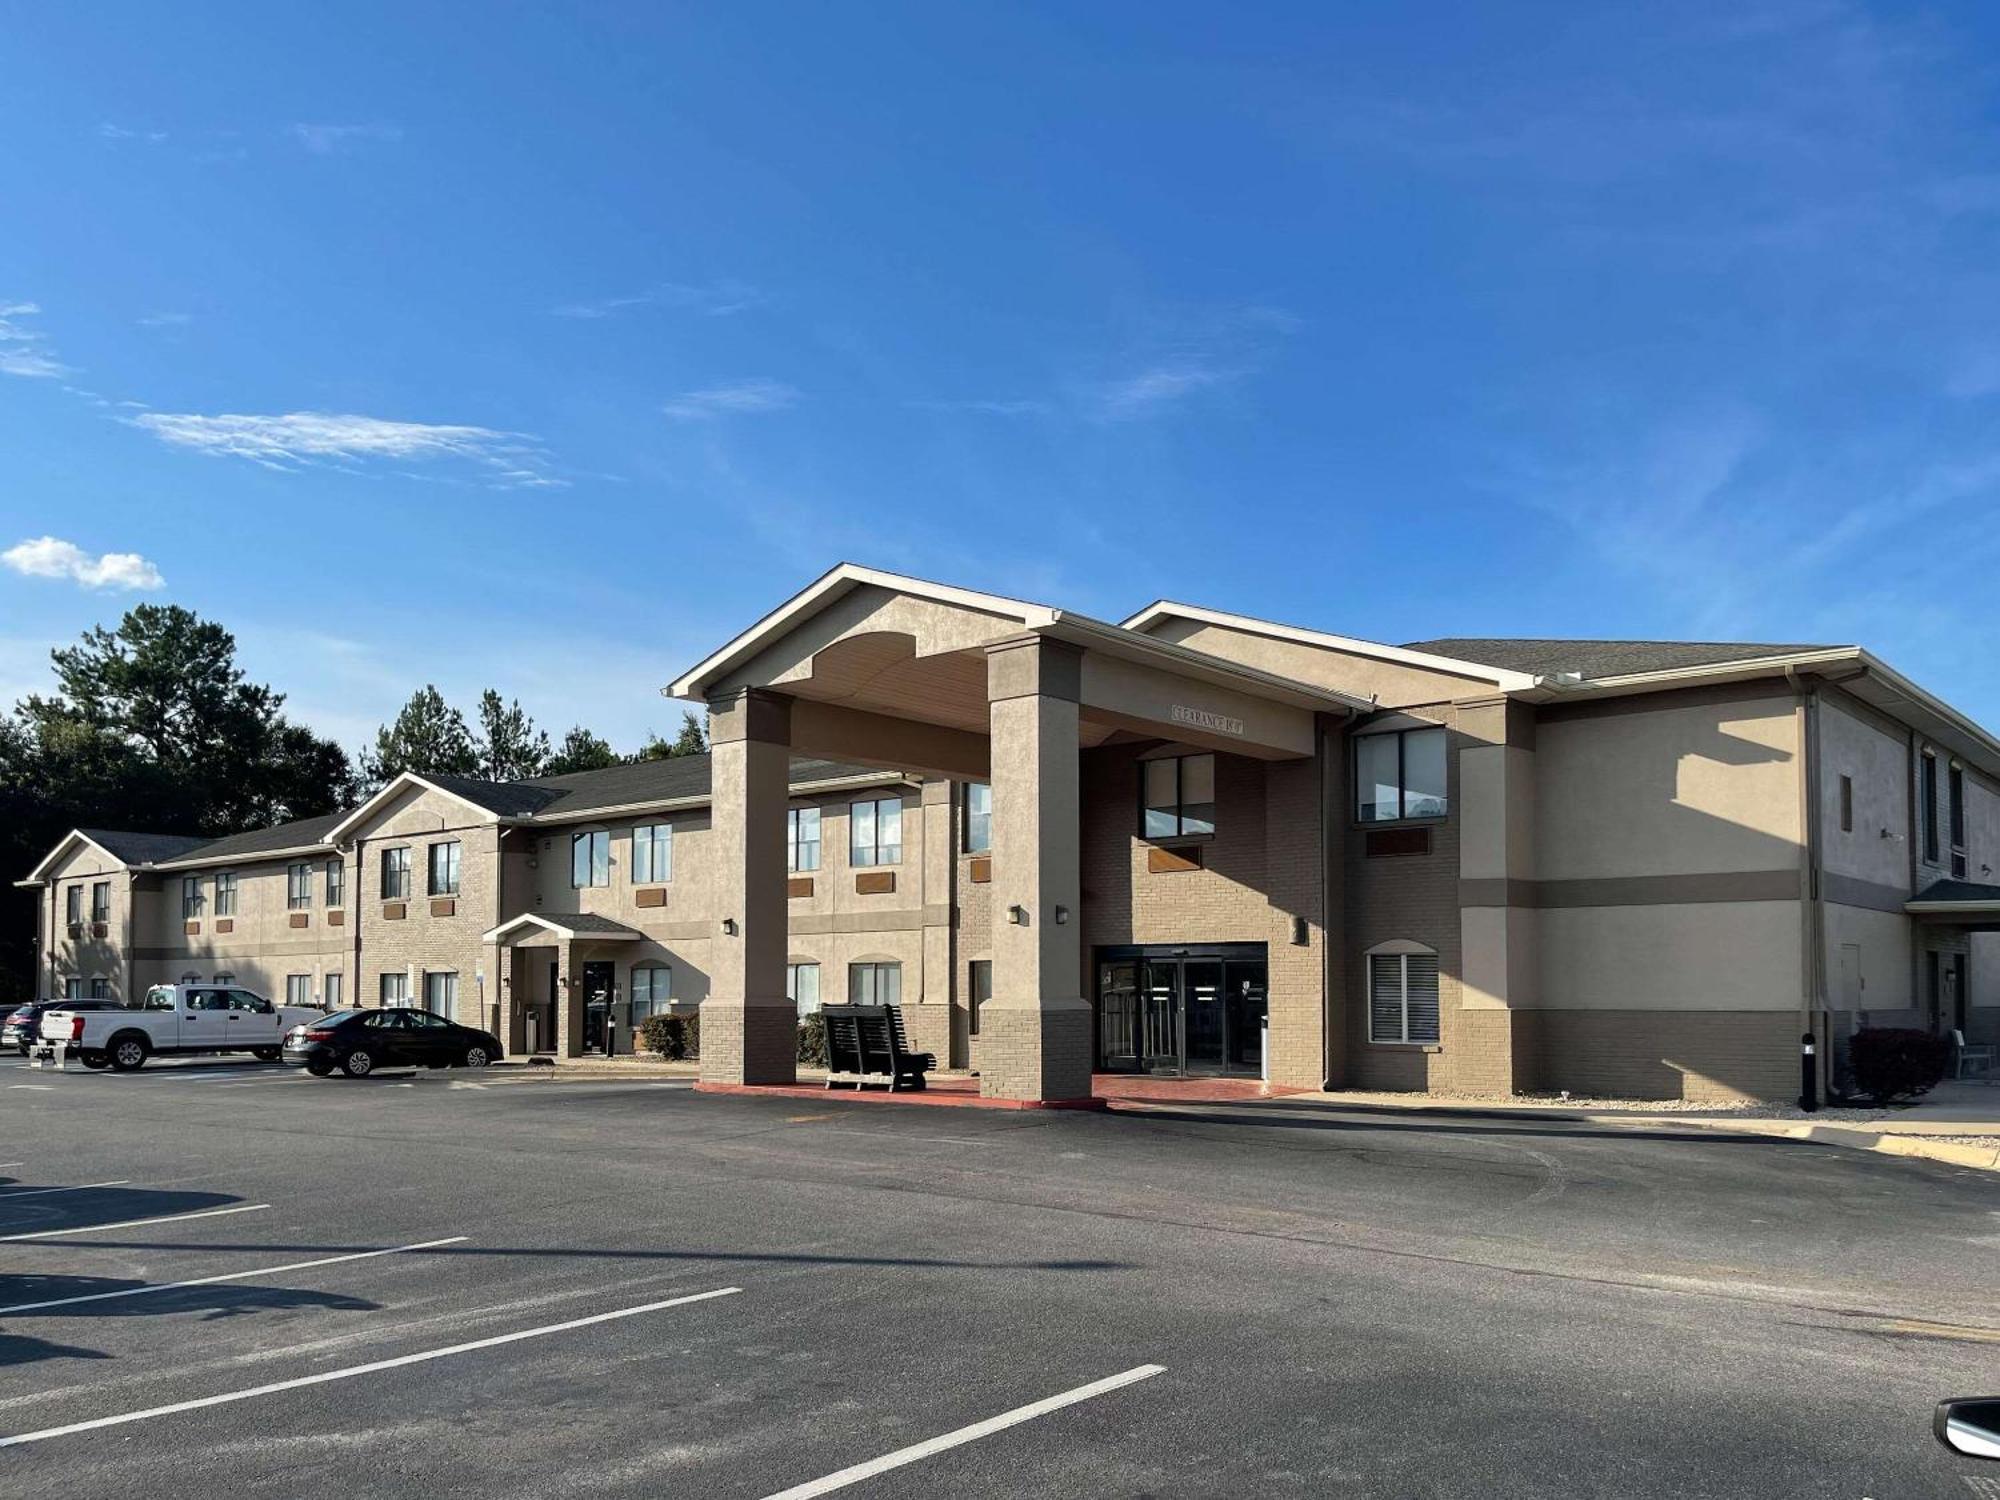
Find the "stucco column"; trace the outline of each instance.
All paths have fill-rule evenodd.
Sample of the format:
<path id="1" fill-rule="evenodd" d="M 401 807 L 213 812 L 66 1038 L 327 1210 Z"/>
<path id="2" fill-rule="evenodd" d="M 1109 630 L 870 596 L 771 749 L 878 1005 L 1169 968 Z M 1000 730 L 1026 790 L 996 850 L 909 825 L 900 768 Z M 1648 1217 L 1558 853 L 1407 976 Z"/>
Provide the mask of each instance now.
<path id="1" fill-rule="evenodd" d="M 557 944 L 554 951 L 557 965 L 557 991 L 554 997 L 556 1018 L 554 1048 L 556 1055 L 562 1058 L 580 1058 L 583 1054 L 583 1018 L 584 1004 L 580 975 L 576 970 L 574 945 L 565 939 Z"/>
<path id="2" fill-rule="evenodd" d="M 1081 653 L 1066 645 L 1032 637 L 987 648 L 993 807 L 993 997 L 981 1010 L 981 1088 L 985 1096 L 1041 1101 L 1081 1100 L 1091 1093 L 1092 1016 L 1081 991 L 1079 688 Z"/>
<path id="3" fill-rule="evenodd" d="M 1531 903 L 1535 877 L 1535 743 L 1532 710 L 1525 705 L 1498 699 L 1462 705 L 1456 794 L 1460 837 L 1460 1010 L 1446 1043 L 1451 1084 L 1476 1092 L 1506 1092 L 1536 1087 L 1536 1039 L 1538 913 Z"/>
<path id="4" fill-rule="evenodd" d="M 717 928 L 711 940 L 710 989 L 701 1006 L 700 1078 L 707 1084 L 784 1084 L 796 1081 L 797 1010 L 786 994 L 787 913 L 786 826 L 790 771 L 790 701 L 782 696 L 752 689 L 710 701 L 712 843 L 715 865 L 713 906 Z"/>

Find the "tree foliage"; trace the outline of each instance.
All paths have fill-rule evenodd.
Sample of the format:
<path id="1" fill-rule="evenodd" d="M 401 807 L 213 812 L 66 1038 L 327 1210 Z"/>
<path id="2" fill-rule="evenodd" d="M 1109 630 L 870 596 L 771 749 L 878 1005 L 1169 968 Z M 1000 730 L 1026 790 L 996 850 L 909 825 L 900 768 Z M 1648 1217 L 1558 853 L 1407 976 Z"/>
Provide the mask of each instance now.
<path id="1" fill-rule="evenodd" d="M 479 760 L 474 741 L 462 713 L 447 704 L 435 686 L 429 684 L 413 693 L 392 724 L 380 726 L 373 750 L 362 753 L 362 771 L 370 786 L 379 786 L 404 773 L 479 775 Z"/>
<path id="2" fill-rule="evenodd" d="M 683 715 L 683 724 L 676 738 L 670 742 L 657 734 L 651 734 L 633 759 L 640 761 L 667 759 L 706 754 L 709 748 L 704 725 L 691 710 Z"/>
<path id="3" fill-rule="evenodd" d="M 613 750 L 609 743 L 579 724 L 570 729 L 544 769 L 545 775 L 561 775 L 584 771 L 599 770 L 623 763 L 624 759 Z"/>
<path id="4" fill-rule="evenodd" d="M 504 702 L 497 691 L 489 687 L 482 695 L 477 713 L 478 725 L 475 747 L 479 776 L 496 781 L 516 781 L 541 774 L 552 753 L 547 733 L 537 729 L 515 699 Z"/>

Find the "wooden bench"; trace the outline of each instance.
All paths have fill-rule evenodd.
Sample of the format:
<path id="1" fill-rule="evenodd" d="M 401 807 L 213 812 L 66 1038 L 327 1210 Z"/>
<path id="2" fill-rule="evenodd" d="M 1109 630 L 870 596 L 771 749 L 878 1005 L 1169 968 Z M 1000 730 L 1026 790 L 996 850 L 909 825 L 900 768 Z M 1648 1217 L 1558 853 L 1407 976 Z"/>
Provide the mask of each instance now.
<path id="1" fill-rule="evenodd" d="M 888 1006 L 826 1005 L 820 1010 L 826 1026 L 828 1061 L 827 1088 L 848 1083 L 858 1089 L 870 1085 L 885 1085 L 892 1091 L 925 1089 L 925 1074 L 937 1067 L 934 1054 L 914 1052 L 908 1043 L 899 1008 Z"/>

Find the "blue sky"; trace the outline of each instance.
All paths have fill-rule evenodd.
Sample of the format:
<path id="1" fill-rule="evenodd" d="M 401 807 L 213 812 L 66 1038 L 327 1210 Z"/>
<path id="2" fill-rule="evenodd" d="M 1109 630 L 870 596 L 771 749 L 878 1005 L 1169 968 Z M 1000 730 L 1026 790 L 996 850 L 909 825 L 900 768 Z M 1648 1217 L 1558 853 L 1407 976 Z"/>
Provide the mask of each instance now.
<path id="1" fill-rule="evenodd" d="M 2000 14 L 1990 6 L 1742 0 L 1713 5 L 891 6 L 218 6 L 13 6 L 0 100 L 0 549 L 49 537 L 0 571 L 0 694 L 44 686 L 47 648 L 143 597 L 176 600 L 224 622 L 301 717 L 355 746 L 424 680 L 466 703 L 491 682 L 556 731 L 582 719 L 626 746 L 679 720 L 660 684 L 835 561 L 850 559 L 1118 617 L 1163 594 L 1391 642 L 1454 633 L 1859 641 L 1990 724 L 2000 723 L 1993 613 L 2000 411 Z"/>

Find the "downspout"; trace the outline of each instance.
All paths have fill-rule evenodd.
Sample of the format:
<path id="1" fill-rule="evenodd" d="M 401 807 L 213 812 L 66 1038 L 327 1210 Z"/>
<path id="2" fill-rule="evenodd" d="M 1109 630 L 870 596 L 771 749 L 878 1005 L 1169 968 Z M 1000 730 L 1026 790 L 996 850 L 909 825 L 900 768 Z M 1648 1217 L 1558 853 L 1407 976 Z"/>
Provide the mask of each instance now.
<path id="1" fill-rule="evenodd" d="M 364 1005 L 362 959 L 362 913 L 365 903 L 362 887 L 364 876 L 361 854 L 361 841 L 357 839 L 353 844 L 352 879 L 344 881 L 344 890 L 354 891 L 350 913 L 352 920 L 353 985 L 351 994 L 344 999 L 344 1005 L 359 1008 Z M 342 858 L 347 858 L 343 847 Z"/>
<path id="2" fill-rule="evenodd" d="M 1332 801 L 1329 796 L 1330 777 L 1334 774 L 1334 758 L 1329 748 L 1334 734 L 1324 715 L 1317 720 L 1316 737 L 1320 765 L 1317 790 L 1320 857 L 1320 902 L 1322 933 L 1321 988 L 1322 1028 L 1322 1088 L 1331 1091 L 1345 1084 L 1345 1077 L 1334 1077 L 1336 1025 L 1341 1028 L 1339 1043 L 1344 1054 L 1347 1017 L 1345 1004 L 1334 1006 L 1337 953 L 1344 951 L 1344 886 L 1341 890 L 1341 909 L 1336 911 L 1335 859 L 1339 856 L 1333 846 L 1333 824 L 1328 812 Z"/>
<path id="3" fill-rule="evenodd" d="M 1798 697 L 1803 761 L 1803 822 L 1804 844 L 1801 855 L 1803 968 L 1803 1030 L 1817 1035 L 1821 1090 L 1831 1099 L 1831 1045 L 1825 1021 L 1825 971 L 1821 809 L 1820 727 L 1818 694 L 1801 679 L 1795 667 L 1787 665 L 1784 676 Z"/>

